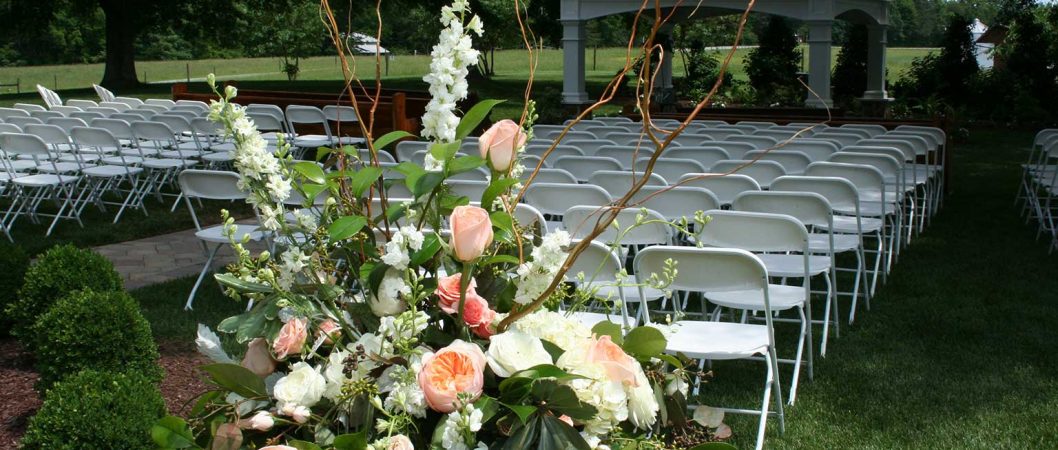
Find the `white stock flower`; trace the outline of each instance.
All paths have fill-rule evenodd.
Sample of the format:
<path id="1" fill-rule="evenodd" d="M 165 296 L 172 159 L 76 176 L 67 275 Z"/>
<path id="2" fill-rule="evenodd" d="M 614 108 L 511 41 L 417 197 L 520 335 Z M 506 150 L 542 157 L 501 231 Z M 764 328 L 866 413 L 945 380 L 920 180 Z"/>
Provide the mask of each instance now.
<path id="1" fill-rule="evenodd" d="M 466 77 L 469 73 L 468 67 L 477 62 L 480 53 L 472 47 L 473 43 L 468 31 L 480 35 L 483 31 L 482 20 L 477 16 L 472 16 L 468 24 L 464 28 L 464 15 L 470 12 L 468 3 L 463 0 L 456 0 L 452 5 L 443 7 L 440 20 L 445 27 L 440 34 L 438 43 L 432 48 L 430 70 L 422 79 L 428 83 L 431 99 L 422 118 L 423 129 L 422 136 L 441 142 L 450 142 L 455 140 L 459 119 L 455 112 L 457 108 L 456 103 L 467 96 L 467 89 Z M 428 166 L 427 170 L 436 170 Z"/>
<path id="2" fill-rule="evenodd" d="M 543 364 L 552 364 L 552 358 L 543 346 L 540 339 L 518 330 L 510 330 L 491 337 L 487 354 L 489 366 L 498 377 L 510 377 L 513 373 Z"/>
<path id="3" fill-rule="evenodd" d="M 557 230 L 545 236 L 542 240 L 541 245 L 533 249 L 531 253 L 531 260 L 524 263 L 517 270 L 519 280 L 514 300 L 518 304 L 528 304 L 544 293 L 553 280 L 567 257 L 567 252 L 563 249 L 570 244 L 570 235 L 565 230 Z"/>
<path id="4" fill-rule="evenodd" d="M 304 254 L 299 247 L 290 247 L 280 255 L 279 274 L 277 281 L 282 289 L 289 289 L 296 280 L 298 274 L 302 272 L 309 264 L 310 260 L 309 256 Z"/>
<path id="5" fill-rule="evenodd" d="M 288 415 L 293 415 L 294 409 L 298 406 L 310 407 L 316 404 L 321 399 L 326 388 L 326 380 L 317 369 L 304 362 L 299 362 L 291 366 L 291 372 L 277 382 L 274 389 L 274 396 L 278 402 L 278 407 Z"/>
<path id="6" fill-rule="evenodd" d="M 379 392 L 387 394 L 384 404 L 385 409 L 391 413 L 405 412 L 415 417 L 422 418 L 426 416 L 427 405 L 424 393 L 419 386 L 417 379 L 420 366 L 417 362 L 412 362 L 409 367 L 398 365 L 390 366 L 384 371 L 379 380 Z"/>
<path id="7" fill-rule="evenodd" d="M 412 226 L 404 226 L 394 233 L 384 247 L 385 250 L 381 258 L 382 262 L 396 270 L 403 270 L 407 269 L 410 262 L 410 253 L 421 249 L 423 243 L 424 237 L 422 233 Z"/>

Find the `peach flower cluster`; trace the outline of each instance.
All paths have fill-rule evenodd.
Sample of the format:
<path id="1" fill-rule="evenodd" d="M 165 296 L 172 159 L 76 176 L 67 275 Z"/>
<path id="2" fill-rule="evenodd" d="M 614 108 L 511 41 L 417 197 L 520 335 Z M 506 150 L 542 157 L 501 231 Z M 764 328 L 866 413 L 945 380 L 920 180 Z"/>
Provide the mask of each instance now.
<path id="1" fill-rule="evenodd" d="M 464 394 L 470 403 L 480 397 L 484 383 L 484 369 L 486 362 L 486 357 L 478 345 L 460 340 L 456 340 L 435 353 L 426 353 L 421 360 L 422 368 L 418 375 L 418 383 L 430 408 L 441 413 L 449 413 L 460 407 L 458 403 L 460 394 Z"/>
<path id="2" fill-rule="evenodd" d="M 486 339 L 494 335 L 494 330 L 491 326 L 496 317 L 497 313 L 489 307 L 488 302 L 475 291 L 476 281 L 472 279 L 467 289 L 464 305 L 463 318 L 466 325 L 478 336 Z M 455 315 L 459 313 L 461 274 L 454 275 L 440 278 L 435 292 L 439 298 L 439 307 L 447 314 Z"/>

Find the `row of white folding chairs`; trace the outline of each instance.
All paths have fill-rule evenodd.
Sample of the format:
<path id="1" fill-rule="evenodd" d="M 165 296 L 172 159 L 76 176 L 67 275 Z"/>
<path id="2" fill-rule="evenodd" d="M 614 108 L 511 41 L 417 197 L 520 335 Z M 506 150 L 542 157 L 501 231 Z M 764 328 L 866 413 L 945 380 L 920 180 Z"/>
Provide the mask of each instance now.
<path id="1" fill-rule="evenodd" d="M 1022 166 L 1022 176 L 1015 204 L 1022 202 L 1022 215 L 1027 223 L 1035 220 L 1037 229 L 1037 239 L 1042 235 L 1049 235 L 1049 253 L 1058 247 L 1058 220 L 1055 216 L 1055 210 L 1058 206 L 1053 199 L 1058 193 L 1058 162 L 1054 162 L 1058 154 L 1058 127 L 1040 130 L 1035 136 L 1027 160 Z"/>

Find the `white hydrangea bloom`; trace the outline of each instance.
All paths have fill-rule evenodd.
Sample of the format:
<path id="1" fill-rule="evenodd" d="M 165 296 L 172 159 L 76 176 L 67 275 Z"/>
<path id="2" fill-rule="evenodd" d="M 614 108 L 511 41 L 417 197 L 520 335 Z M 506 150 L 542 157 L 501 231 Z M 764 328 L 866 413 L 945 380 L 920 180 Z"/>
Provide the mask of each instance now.
<path id="1" fill-rule="evenodd" d="M 570 235 L 565 230 L 558 230 L 543 237 L 541 245 L 533 249 L 531 256 L 531 260 L 524 263 L 517 270 L 519 281 L 514 301 L 520 304 L 527 304 L 535 300 L 544 292 L 551 283 L 568 256 L 564 248 L 570 244 Z"/>
<path id="2" fill-rule="evenodd" d="M 581 346 L 586 339 L 590 338 L 592 334 L 590 329 L 580 322 L 569 318 L 560 313 L 544 310 L 538 310 L 519 319 L 511 325 L 511 329 L 520 331 L 540 339 L 546 340 L 565 350 L 569 350 Z"/>

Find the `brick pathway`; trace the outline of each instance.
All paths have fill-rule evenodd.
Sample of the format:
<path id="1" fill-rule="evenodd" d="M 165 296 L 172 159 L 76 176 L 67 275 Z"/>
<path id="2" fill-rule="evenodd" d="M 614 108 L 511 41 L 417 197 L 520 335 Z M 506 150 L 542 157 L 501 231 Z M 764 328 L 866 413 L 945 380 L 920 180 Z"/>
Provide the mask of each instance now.
<path id="1" fill-rule="evenodd" d="M 163 235 L 97 247 L 93 249 L 106 257 L 114 264 L 115 268 L 122 276 L 127 289 L 133 289 L 198 274 L 206 260 L 206 254 L 200 241 L 194 236 L 196 230 L 192 229 Z M 234 255 L 229 246 L 224 246 L 218 253 L 213 264 L 214 271 L 220 269 L 233 260 Z M 253 245 L 249 247 L 251 251 L 260 251 L 264 245 Z"/>

